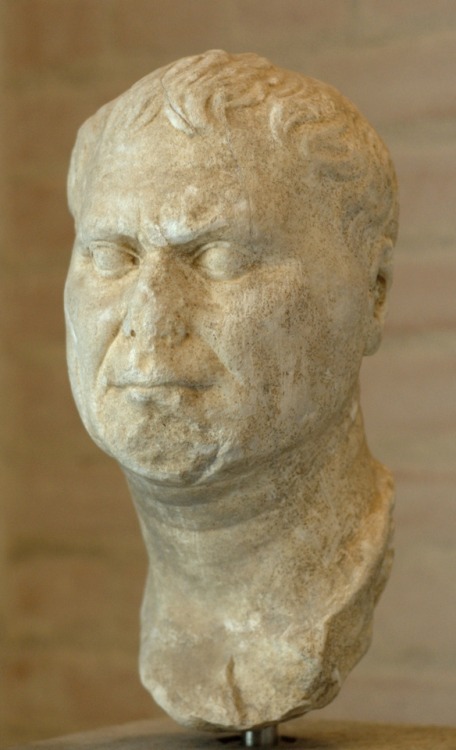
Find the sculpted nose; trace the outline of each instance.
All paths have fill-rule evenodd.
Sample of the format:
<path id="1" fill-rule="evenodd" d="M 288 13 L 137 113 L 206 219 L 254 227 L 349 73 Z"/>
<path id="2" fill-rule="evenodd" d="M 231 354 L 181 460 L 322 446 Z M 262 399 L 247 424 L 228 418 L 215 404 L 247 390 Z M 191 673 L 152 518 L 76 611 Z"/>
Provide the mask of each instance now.
<path id="1" fill-rule="evenodd" d="M 170 345 L 176 345 L 186 338 L 188 332 L 185 317 L 185 303 L 182 284 L 185 280 L 180 278 L 179 269 L 171 269 L 166 262 L 157 260 L 152 263 L 144 263 L 145 267 L 140 269 L 135 286 L 132 290 L 128 301 L 127 312 L 122 325 L 124 335 L 133 339 L 137 339 L 137 343 L 151 348 L 159 340 L 164 341 Z"/>

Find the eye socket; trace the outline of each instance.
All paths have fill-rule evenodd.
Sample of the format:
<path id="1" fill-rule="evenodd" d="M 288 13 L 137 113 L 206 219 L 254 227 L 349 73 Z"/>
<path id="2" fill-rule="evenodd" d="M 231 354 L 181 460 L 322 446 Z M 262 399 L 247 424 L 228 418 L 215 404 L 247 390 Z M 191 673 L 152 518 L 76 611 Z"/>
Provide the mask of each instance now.
<path id="1" fill-rule="evenodd" d="M 94 265 L 98 272 L 107 277 L 119 277 L 129 272 L 134 267 L 138 265 L 139 261 L 138 255 L 131 249 L 117 245 L 111 245 L 107 243 L 94 243 L 89 246 L 88 251 Z"/>
<path id="2" fill-rule="evenodd" d="M 195 259 L 194 263 L 198 269 L 204 273 L 208 278 L 215 280 L 228 280 L 236 278 L 248 270 L 251 264 L 251 259 L 243 252 L 232 246 L 227 242 L 222 241 L 201 247 Z"/>

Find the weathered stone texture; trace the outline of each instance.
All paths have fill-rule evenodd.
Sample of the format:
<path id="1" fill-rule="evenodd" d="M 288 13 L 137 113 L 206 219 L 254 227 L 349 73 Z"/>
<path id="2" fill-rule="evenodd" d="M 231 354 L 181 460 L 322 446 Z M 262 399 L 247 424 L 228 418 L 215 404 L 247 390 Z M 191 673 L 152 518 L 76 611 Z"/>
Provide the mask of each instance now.
<path id="1" fill-rule="evenodd" d="M 68 367 L 73 394 L 84 425 L 96 443 L 121 464 L 131 490 L 150 558 L 141 619 L 140 679 L 158 703 L 184 726 L 215 731 L 265 726 L 297 716 L 329 703 L 370 644 L 373 610 L 391 569 L 393 484 L 389 472 L 372 458 L 366 447 L 357 381 L 363 356 L 374 354 L 380 346 L 391 279 L 392 252 L 397 236 L 397 183 L 389 152 L 370 125 L 348 100 L 322 82 L 277 67 L 255 54 L 233 55 L 213 50 L 154 71 L 96 113 L 81 127 L 72 155 L 68 181 L 69 206 L 75 219 L 75 239 L 65 290 Z"/>
<path id="2" fill-rule="evenodd" d="M 455 295 L 452 280 L 456 234 L 454 189 L 456 184 L 454 79 L 456 40 L 454 0 L 361 0 L 331 0 L 331 14 L 320 0 L 236 0 L 212 3 L 208 22 L 206 1 L 160 3 L 159 27 L 155 2 L 135 0 L 2 0 L 0 24 L 3 83 L 0 116 L 4 121 L 4 168 L 1 173 L 3 238 L 2 249 L 2 365 L 7 397 L 2 399 L 2 487 L 0 497 L 4 554 L 0 559 L 0 582 L 9 581 L 2 614 L 3 686 L 1 743 L 6 744 L 145 717 L 155 710 L 137 678 L 137 622 L 132 618 L 112 635 L 112 618 L 138 609 L 145 558 L 129 497 L 111 463 L 92 445 L 80 426 L 65 379 L 61 292 L 72 239 L 72 226 L 64 196 L 69 151 L 78 125 L 98 107 L 151 70 L 178 57 L 212 47 L 257 51 L 281 64 L 335 84 L 361 108 L 388 143 L 398 169 L 403 210 L 396 274 L 385 346 L 365 368 L 363 402 L 371 450 L 395 470 L 397 490 L 397 554 L 393 576 L 377 610 L 374 646 L 346 683 L 340 697 L 324 712 L 337 717 L 381 721 L 454 723 L 456 668 L 454 661 L 455 605 L 448 592 L 454 591 L 454 486 L 454 421 L 449 404 L 454 404 Z M 20 587 L 45 558 L 52 572 L 53 599 L 40 587 L 32 603 Z M 96 613 L 77 576 L 68 576 L 69 558 L 91 567 L 99 595 Z M 109 597 L 113 571 L 123 580 L 121 598 L 116 605 Z M 106 531 L 102 555 L 93 555 L 94 533 L 101 525 Z M 83 643 L 68 638 L 77 624 L 88 637 Z M 30 555 L 21 558 L 17 551 L 27 548 Z M 115 642 L 115 650 L 103 646 Z"/>

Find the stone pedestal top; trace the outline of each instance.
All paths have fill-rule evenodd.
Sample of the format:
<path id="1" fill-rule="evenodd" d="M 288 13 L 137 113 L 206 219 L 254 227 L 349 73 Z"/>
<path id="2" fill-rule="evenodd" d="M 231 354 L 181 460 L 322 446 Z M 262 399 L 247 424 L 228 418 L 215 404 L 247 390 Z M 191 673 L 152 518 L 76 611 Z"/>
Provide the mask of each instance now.
<path id="1" fill-rule="evenodd" d="M 456 728 L 445 727 L 388 725 L 356 722 L 300 720 L 280 725 L 280 741 L 279 748 L 293 750 L 456 750 Z M 167 719 L 161 720 L 136 722 L 15 747 L 10 750 L 46 750 L 142 750 L 234 750 L 241 746 L 239 735 L 188 732 Z"/>

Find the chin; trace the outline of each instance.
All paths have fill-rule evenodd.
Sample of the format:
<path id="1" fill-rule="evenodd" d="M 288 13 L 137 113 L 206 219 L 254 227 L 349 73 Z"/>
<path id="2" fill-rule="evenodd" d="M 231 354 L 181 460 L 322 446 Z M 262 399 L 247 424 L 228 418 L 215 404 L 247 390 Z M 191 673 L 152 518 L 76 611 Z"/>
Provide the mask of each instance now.
<path id="1" fill-rule="evenodd" d="M 142 446 L 135 450 L 128 447 L 120 448 L 118 441 L 109 441 L 99 438 L 95 440 L 100 447 L 118 462 L 123 469 L 159 485 L 181 487 L 191 486 L 203 483 L 216 473 L 220 446 L 211 444 L 198 445 L 188 444 L 171 448 L 164 450 L 155 445 L 147 445 L 146 451 Z"/>
<path id="2" fill-rule="evenodd" d="M 156 446 L 148 446 L 148 450 L 128 451 L 119 452 L 118 445 L 114 448 L 98 443 L 107 452 L 116 459 L 123 469 L 146 479 L 158 485 L 180 487 L 204 486 L 226 481 L 234 476 L 238 478 L 244 474 L 250 474 L 258 460 L 258 456 L 254 457 L 240 445 L 232 446 L 218 442 L 207 441 L 181 444 L 164 451 Z"/>

